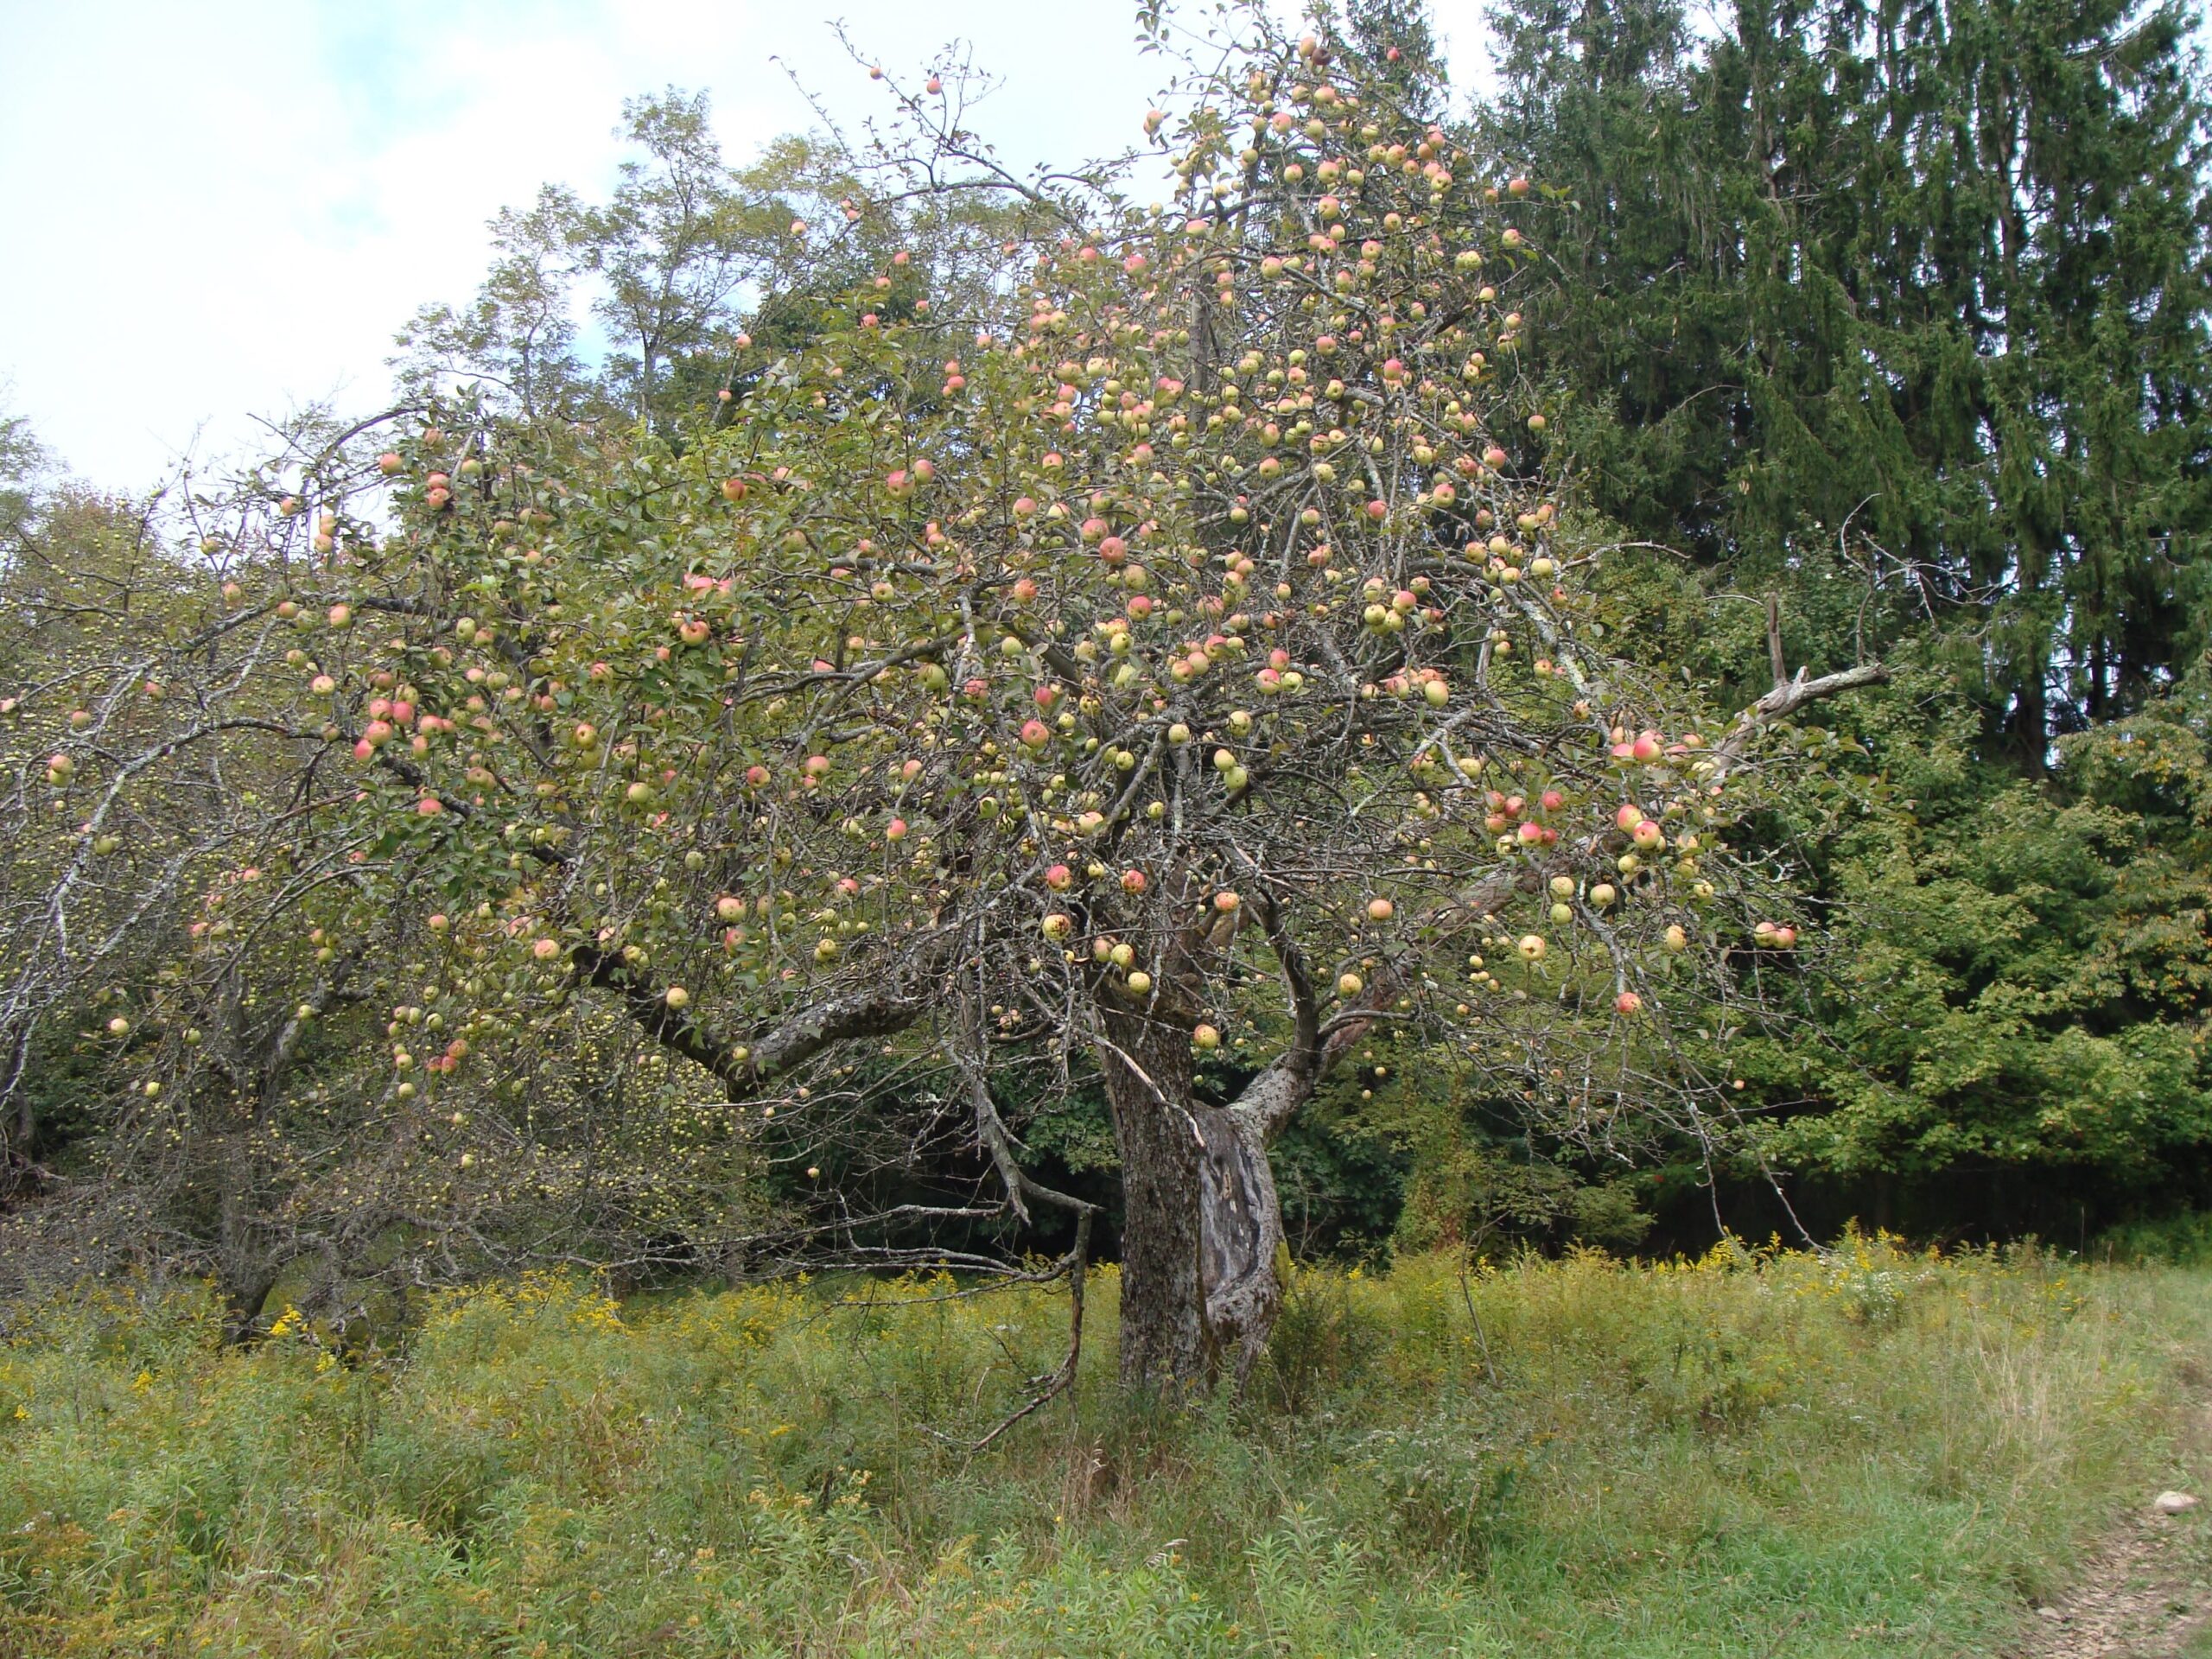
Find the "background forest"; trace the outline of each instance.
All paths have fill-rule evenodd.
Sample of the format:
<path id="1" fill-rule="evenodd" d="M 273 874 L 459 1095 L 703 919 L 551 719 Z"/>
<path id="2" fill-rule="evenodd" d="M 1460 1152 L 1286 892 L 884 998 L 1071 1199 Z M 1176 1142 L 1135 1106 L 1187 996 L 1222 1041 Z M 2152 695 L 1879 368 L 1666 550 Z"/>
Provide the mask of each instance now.
<path id="1" fill-rule="evenodd" d="M 1559 481 L 1561 525 L 1607 552 L 1592 596 L 1611 648 L 1732 710 L 1801 664 L 1882 663 L 1890 677 L 1785 733 L 1813 781 L 1767 799 L 1735 845 L 1797 884 L 1806 941 L 1768 973 L 1764 1014 L 1717 1034 L 1733 1103 L 1719 1135 L 1669 1115 L 1593 1139 L 1544 1107 L 1518 1072 L 1439 1048 L 1419 1029 L 1372 1037 L 1273 1148 L 1293 1253 L 1365 1257 L 1440 1243 L 1700 1249 L 1719 1234 L 1829 1237 L 1849 1218 L 1946 1241 L 2039 1235 L 2068 1245 L 2212 1203 L 2212 207 L 2202 66 L 2190 13 L 2094 0 L 1751 1 L 1694 15 L 1671 0 L 1519 0 L 1493 11 L 1500 90 L 1479 106 L 1446 82 L 1419 0 L 1359 0 L 1326 28 L 1329 45 L 1497 181 L 1529 179 L 1516 374 L 1544 421 L 1512 429 L 1513 465 Z M 443 1080 L 454 1143 L 415 1163 L 367 1103 L 386 1036 L 425 1020 L 403 938 L 318 927 L 258 939 L 209 993 L 260 1104 L 241 1119 L 150 1115 L 180 1033 L 137 1018 L 192 972 L 187 934 L 255 833 L 293 810 L 266 733 L 238 710 L 205 786 L 137 802 L 130 835 L 89 835 L 51 796 L 52 728 L 33 694 L 149 651 L 198 593 L 189 555 L 220 556 L 217 518 L 353 439 L 335 411 L 299 422 L 283 461 L 258 477 L 123 498 L 75 486 L 18 421 L 0 443 L 0 1097 L 6 1099 L 0 1270 L 19 1286 L 149 1257 L 213 1267 L 246 1322 L 289 1296 L 339 1299 L 550 1260 L 613 1266 L 629 1281 L 784 1265 L 844 1213 L 944 1202 L 987 1169 L 991 1149 L 906 1081 L 917 1113 L 820 1147 L 715 1131 L 712 1078 L 589 996 L 565 1003 L 517 1068 Z M 497 259 L 475 296 L 419 310 L 398 333 L 396 401 L 412 420 L 478 418 L 676 461 L 747 409 L 779 353 L 805 351 L 838 296 L 875 282 L 886 319 L 912 318 L 912 295 L 876 276 L 914 240 L 966 250 L 1027 235 L 1057 183 L 858 211 L 880 156 L 824 131 L 733 163 L 714 143 L 704 97 L 671 90 L 629 106 L 622 184 L 602 201 L 554 186 L 496 223 Z M 1053 1186 L 1101 1208 L 1110 1254 L 1122 1201 L 1103 1084 L 1080 1065 L 997 1079 L 1000 1108 Z M 521 1187 L 459 1153 L 472 1118 L 522 1121 L 542 1173 Z M 92 851 L 100 876 L 67 951 L 53 947 L 54 895 Z M 299 1017 L 319 965 L 365 951 L 357 987 Z M 938 1253 L 1003 1241 L 982 1222 L 928 1236 Z M 1244 1086 L 1232 1046 L 1199 1067 L 1224 1094 Z M 844 218 L 852 232 L 825 251 L 789 229 Z M 936 289 L 988 280 L 948 252 Z"/>

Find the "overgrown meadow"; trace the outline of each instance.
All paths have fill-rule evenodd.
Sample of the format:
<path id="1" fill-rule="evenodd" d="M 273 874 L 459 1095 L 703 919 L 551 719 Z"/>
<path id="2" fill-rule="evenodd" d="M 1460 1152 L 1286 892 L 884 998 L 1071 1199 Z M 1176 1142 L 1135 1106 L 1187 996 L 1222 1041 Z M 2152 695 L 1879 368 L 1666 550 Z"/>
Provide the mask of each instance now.
<path id="1" fill-rule="evenodd" d="M 340 1352 L 315 1325 L 287 1314 L 257 1346 L 224 1346 L 219 1306 L 200 1289 L 122 1284 L 38 1311 L 0 1348 L 0 1650 L 29 1655 L 221 1654 L 1797 1655 L 1999 1652 L 2119 1505 L 2183 1477 L 2176 1449 L 2205 1376 L 2184 1357 L 2210 1323 L 2203 1277 L 2183 1268 L 2093 1268 L 2031 1250 L 1939 1257 L 1859 1240 L 1837 1255 L 1719 1253 L 1696 1262 L 1629 1267 L 1592 1254 L 1466 1268 L 1440 1255 L 1388 1272 L 1301 1270 L 1267 1367 L 1243 1399 L 1187 1415 L 1135 1407 L 1113 1387 L 1114 1272 L 1092 1276 L 1082 1386 L 975 1451 L 1063 1351 L 1069 1307 L 1064 1288 L 972 1295 L 950 1280 L 825 1283 L 613 1300 L 582 1281 L 552 1277 L 443 1295 L 404 1338 Z"/>

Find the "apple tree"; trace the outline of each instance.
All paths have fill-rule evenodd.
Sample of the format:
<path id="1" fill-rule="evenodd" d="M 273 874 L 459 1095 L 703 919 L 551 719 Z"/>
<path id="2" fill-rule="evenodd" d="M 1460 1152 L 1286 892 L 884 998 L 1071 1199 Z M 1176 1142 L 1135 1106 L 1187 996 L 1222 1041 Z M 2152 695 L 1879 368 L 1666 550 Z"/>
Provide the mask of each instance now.
<path id="1" fill-rule="evenodd" d="M 1251 1367 L 1279 1310 L 1285 1244 L 1268 1146 L 1368 1033 L 1415 1029 L 1509 1075 L 1554 1079 L 1572 1058 L 1580 1110 L 1634 1111 L 1665 1080 L 1670 1022 L 1743 991 L 1743 962 L 1794 944 L 1784 887 L 1729 827 L 1792 777 L 1762 739 L 1803 703 L 1879 679 L 1878 667 L 1789 677 L 1733 717 L 1609 650 L 1586 582 L 1601 548 L 1573 532 L 1541 466 L 1542 398 L 1516 375 L 1516 284 L 1534 257 L 1541 192 L 1483 177 L 1443 129 L 1410 119 L 1356 56 L 1277 35 L 1255 15 L 1226 66 L 1190 75 L 1143 126 L 1179 181 L 1172 212 L 1007 175 L 942 111 L 945 83 L 893 91 L 915 144 L 875 151 L 853 224 L 950 192 L 999 193 L 1013 211 L 918 235 L 748 372 L 748 394 L 684 439 L 447 408 L 391 439 L 369 479 L 333 464 L 301 474 L 315 540 L 255 601 L 294 632 L 269 689 L 319 785 L 308 862 L 418 945 L 450 1042 L 390 1022 L 378 1097 L 431 1120 L 474 1076 L 509 1067 L 558 1009 L 607 1010 L 711 1086 L 716 1134 L 756 1147 L 834 1147 L 926 1068 L 992 1172 L 996 1195 L 945 1216 L 1076 1214 L 1079 1269 L 1090 1207 L 1043 1181 L 995 1087 L 1015 1067 L 1094 1070 L 1105 1088 L 1122 1190 L 1120 1366 L 1132 1385 L 1179 1387 Z M 1233 1093 L 1204 1083 L 1224 1054 L 1238 1057 Z"/>

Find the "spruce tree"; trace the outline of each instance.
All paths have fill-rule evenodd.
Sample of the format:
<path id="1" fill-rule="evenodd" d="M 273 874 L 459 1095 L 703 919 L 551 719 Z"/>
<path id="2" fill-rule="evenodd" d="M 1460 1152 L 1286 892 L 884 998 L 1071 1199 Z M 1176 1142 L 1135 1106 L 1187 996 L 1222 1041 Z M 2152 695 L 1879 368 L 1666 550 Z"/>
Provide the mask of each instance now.
<path id="1" fill-rule="evenodd" d="M 1740 0 L 1716 37 L 1692 50 L 1681 8 L 1669 0 L 1510 0 L 1495 10 L 1506 90 L 1489 136 L 1502 164 L 1524 166 L 1574 205 L 1554 217 L 1546 245 L 1559 280 L 1530 336 L 1529 367 L 1554 381 L 1568 404 L 1560 428 L 1594 504 L 1641 536 L 1686 548 L 1727 579 L 1770 585 L 1839 543 L 1904 605 L 1970 633 L 1983 666 L 1987 752 L 2037 771 L 2056 734 L 2140 707 L 2199 646 L 2192 606 L 2208 523 L 2206 114 L 2187 15 L 2177 5 L 2065 4 Z"/>

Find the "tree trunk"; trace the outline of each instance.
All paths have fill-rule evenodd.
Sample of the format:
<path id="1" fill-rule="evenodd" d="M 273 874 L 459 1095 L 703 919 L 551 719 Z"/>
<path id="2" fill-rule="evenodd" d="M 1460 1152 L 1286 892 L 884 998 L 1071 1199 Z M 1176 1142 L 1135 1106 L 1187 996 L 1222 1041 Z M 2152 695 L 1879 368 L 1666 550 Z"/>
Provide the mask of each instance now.
<path id="1" fill-rule="evenodd" d="M 1200 1382 L 1211 1370 L 1200 1275 L 1199 1202 L 1201 1147 L 1192 1104 L 1189 1032 L 1137 1013 L 1103 1006 L 1099 1054 L 1122 1171 L 1125 1211 L 1122 1253 L 1120 1371 L 1125 1385 L 1166 1389 Z"/>
<path id="2" fill-rule="evenodd" d="M 1266 1150 L 1264 1134 L 1255 1121 L 1238 1112 L 1208 1107 L 1198 1111 L 1207 1150 L 1201 1166 L 1201 1265 L 1207 1327 L 1217 1357 L 1232 1360 L 1236 1386 L 1242 1387 L 1265 1347 L 1282 1301 L 1281 1265 L 1286 1255 L 1279 1198 Z"/>
<path id="3" fill-rule="evenodd" d="M 1279 1200 L 1261 1134 L 1228 1109 L 1199 1103 L 1192 1095 L 1191 1028 L 1158 1013 L 1102 1006 L 1100 1058 L 1122 1173 L 1125 1206 L 1120 1322 L 1122 1378 L 1128 1387 L 1166 1391 L 1204 1388 L 1230 1363 L 1240 1385 L 1262 1350 L 1281 1300 L 1277 1261 L 1282 1240 Z"/>
<path id="4" fill-rule="evenodd" d="M 257 1263 L 248 1277 L 235 1276 L 227 1267 L 219 1276 L 225 1305 L 223 1338 L 226 1344 L 241 1344 L 253 1338 L 256 1324 L 278 1281 L 279 1274 Z"/>

